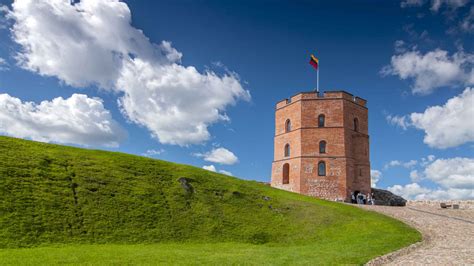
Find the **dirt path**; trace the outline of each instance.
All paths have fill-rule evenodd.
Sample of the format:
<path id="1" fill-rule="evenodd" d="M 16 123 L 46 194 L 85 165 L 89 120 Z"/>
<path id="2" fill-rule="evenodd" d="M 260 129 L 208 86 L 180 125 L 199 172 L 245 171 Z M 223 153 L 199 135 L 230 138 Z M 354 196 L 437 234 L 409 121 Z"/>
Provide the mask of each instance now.
<path id="1" fill-rule="evenodd" d="M 370 265 L 379 265 L 383 264 L 396 265 L 411 265 L 415 264 L 420 265 L 474 265 L 474 209 L 442 209 L 437 205 L 411 205 L 404 207 L 370 206 L 362 206 L 360 207 L 382 213 L 400 220 L 414 227 L 423 234 L 423 240 L 422 242 L 401 250 L 376 259 L 368 263 Z"/>

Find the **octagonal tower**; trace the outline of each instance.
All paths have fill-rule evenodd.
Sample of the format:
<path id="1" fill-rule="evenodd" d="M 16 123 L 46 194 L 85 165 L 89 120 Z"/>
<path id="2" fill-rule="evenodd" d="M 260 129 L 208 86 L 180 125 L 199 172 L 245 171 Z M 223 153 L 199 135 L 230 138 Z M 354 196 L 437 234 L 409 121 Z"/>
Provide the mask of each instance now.
<path id="1" fill-rule="evenodd" d="M 327 91 L 321 95 L 315 92 L 304 92 L 297 94 L 289 99 L 282 100 L 276 104 L 275 121 L 274 156 L 272 167 L 271 186 L 278 188 L 324 199 L 350 201 L 350 193 L 369 193 L 371 187 L 370 172 L 368 124 L 368 111 L 365 100 L 344 91 Z"/>

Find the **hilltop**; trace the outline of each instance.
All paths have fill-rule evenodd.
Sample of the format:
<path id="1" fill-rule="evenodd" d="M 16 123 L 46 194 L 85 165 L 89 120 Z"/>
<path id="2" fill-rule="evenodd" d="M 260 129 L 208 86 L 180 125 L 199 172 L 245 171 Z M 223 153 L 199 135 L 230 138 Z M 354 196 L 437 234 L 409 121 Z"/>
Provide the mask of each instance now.
<path id="1" fill-rule="evenodd" d="M 287 263 L 299 258 L 303 262 L 363 263 L 371 258 L 394 250 L 420 240 L 420 235 L 417 231 L 394 219 L 344 204 L 326 201 L 275 189 L 254 181 L 247 181 L 189 166 L 143 157 L 120 153 L 85 149 L 42 143 L 0 136 L 0 258 L 12 263 L 49 263 L 54 261 L 42 261 L 34 254 L 50 250 L 57 256 L 72 259 L 74 263 L 105 262 L 90 254 L 108 249 L 121 250 L 122 262 L 136 258 L 136 252 L 144 252 L 155 261 L 165 258 L 167 263 L 181 256 L 195 261 L 211 262 L 220 251 L 227 254 L 225 262 L 232 263 L 250 259 L 252 263 L 266 262 Z M 72 250 L 81 250 L 83 259 L 77 261 L 67 255 Z M 223 257 L 217 257 L 218 261 L 222 262 Z"/>

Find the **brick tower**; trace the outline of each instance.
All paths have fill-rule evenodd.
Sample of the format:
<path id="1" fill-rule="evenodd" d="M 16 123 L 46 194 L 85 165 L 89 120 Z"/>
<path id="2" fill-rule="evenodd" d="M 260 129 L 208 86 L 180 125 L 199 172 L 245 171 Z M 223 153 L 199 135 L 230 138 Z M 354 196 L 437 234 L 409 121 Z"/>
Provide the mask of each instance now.
<path id="1" fill-rule="evenodd" d="M 274 159 L 272 166 L 271 186 L 278 188 L 324 199 L 350 201 L 350 194 L 360 192 L 365 194 L 369 192 L 371 187 L 370 174 L 368 124 L 368 111 L 365 100 L 343 91 L 326 91 L 323 95 L 313 92 L 303 92 L 277 103 L 275 116 Z"/>

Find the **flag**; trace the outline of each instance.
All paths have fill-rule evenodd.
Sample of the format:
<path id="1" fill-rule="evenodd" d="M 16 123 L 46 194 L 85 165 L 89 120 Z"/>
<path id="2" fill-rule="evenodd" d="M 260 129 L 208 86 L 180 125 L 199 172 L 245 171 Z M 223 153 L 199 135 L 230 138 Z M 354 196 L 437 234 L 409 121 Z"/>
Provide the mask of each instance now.
<path id="1" fill-rule="evenodd" d="M 319 60 L 313 55 L 311 54 L 310 62 L 309 63 L 316 69 L 318 69 L 319 64 Z"/>

